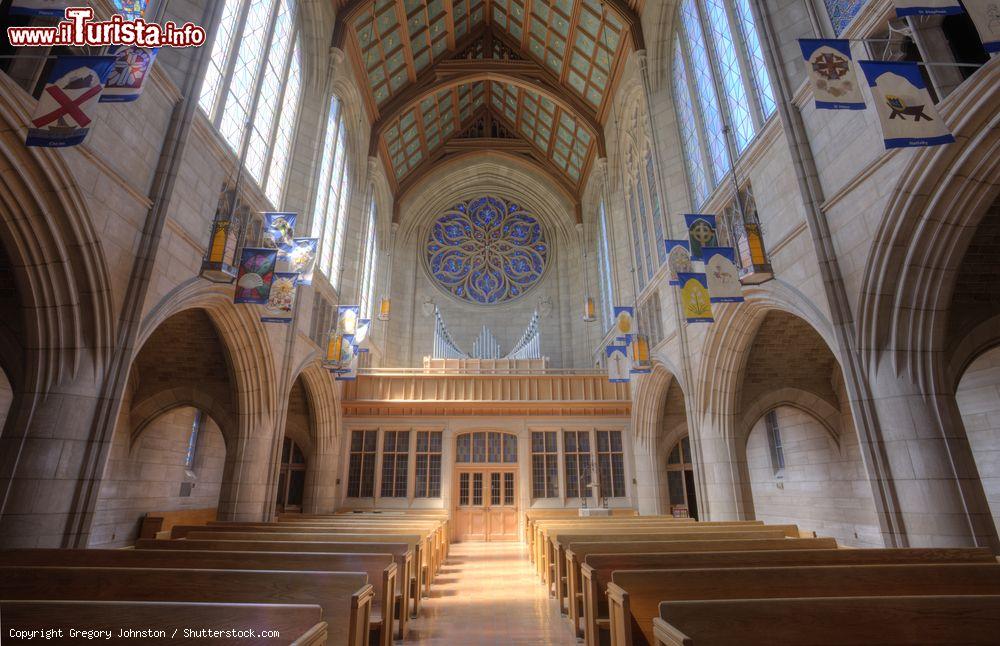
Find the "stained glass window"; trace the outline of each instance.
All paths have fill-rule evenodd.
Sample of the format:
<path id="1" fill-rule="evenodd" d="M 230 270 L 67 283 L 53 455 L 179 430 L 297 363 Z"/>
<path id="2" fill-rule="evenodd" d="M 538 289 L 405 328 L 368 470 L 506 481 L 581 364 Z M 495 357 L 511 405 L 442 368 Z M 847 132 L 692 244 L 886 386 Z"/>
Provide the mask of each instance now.
<path id="1" fill-rule="evenodd" d="M 248 136 L 245 166 L 251 177 L 263 188 L 272 205 L 279 206 L 292 144 L 292 134 L 297 117 L 301 86 L 300 52 L 295 27 L 294 0 L 226 0 L 199 99 L 199 105 L 233 151 L 240 153 Z M 138 3 L 119 3 L 120 7 Z"/>
<path id="2" fill-rule="evenodd" d="M 597 228 L 597 241 L 599 288 L 601 301 L 601 306 L 605 329 L 610 329 L 613 318 L 613 307 L 614 297 L 610 245 L 610 234 L 604 200 L 602 199 L 599 206 Z"/>
<path id="3" fill-rule="evenodd" d="M 114 0 L 115 9 L 127 20 L 134 20 L 143 16 L 145 10 L 148 4 L 147 0 Z"/>
<path id="4" fill-rule="evenodd" d="M 371 319 L 377 264 L 378 246 L 377 223 L 377 211 L 374 196 L 369 207 L 365 234 L 363 260 L 361 279 L 361 287 L 359 293 L 359 302 L 361 318 Z"/>
<path id="5" fill-rule="evenodd" d="M 709 187 L 705 171 L 705 164 L 698 132 L 698 126 L 693 105 L 686 67 L 679 37 L 674 42 L 673 86 L 675 105 L 680 129 L 685 162 L 692 198 L 695 204 L 701 204 L 709 196 Z"/>
<path id="6" fill-rule="evenodd" d="M 426 265 L 436 284 L 453 296 L 470 303 L 489 305 L 510 301 L 522 296 L 538 283 L 544 273 L 549 256 L 549 246 L 542 224 L 521 205 L 493 196 L 486 196 L 456 204 L 431 224 L 425 247 Z"/>
<path id="7" fill-rule="evenodd" d="M 346 225 L 346 208 L 349 197 L 349 170 L 346 158 L 346 134 L 340 100 L 332 96 L 325 130 L 318 182 L 320 189 L 317 194 L 313 214 L 311 235 L 320 239 L 319 268 L 336 288 L 339 283 L 340 274 L 339 265 L 343 250 L 343 235 Z"/>
<path id="8" fill-rule="evenodd" d="M 835 35 L 839 36 L 850 24 L 855 16 L 859 13 L 860 9 L 867 3 L 867 0 L 824 0 L 825 5 L 832 24 Z"/>
<path id="9" fill-rule="evenodd" d="M 774 94 L 749 0 L 682 0 L 679 11 L 682 28 L 674 45 L 673 78 L 674 96 L 694 207 L 699 207 L 730 170 L 729 142 L 722 128 L 729 125 L 735 150 L 741 154 L 776 108 Z"/>
<path id="10" fill-rule="evenodd" d="M 721 84 L 727 104 L 730 124 L 734 132 L 738 151 L 744 150 L 754 135 L 754 125 L 750 114 L 749 103 L 729 22 L 722 0 L 703 0 L 710 29 L 710 39 L 714 48 Z"/>

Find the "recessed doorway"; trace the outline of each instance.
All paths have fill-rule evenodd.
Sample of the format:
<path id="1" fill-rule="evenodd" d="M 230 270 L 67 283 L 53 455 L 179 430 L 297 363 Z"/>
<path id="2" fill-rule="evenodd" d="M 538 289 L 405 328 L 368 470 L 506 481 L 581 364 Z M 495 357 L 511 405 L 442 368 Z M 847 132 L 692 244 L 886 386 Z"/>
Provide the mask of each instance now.
<path id="1" fill-rule="evenodd" d="M 483 431 L 461 434 L 456 438 L 455 496 L 454 541 L 514 541 L 518 539 L 518 502 L 517 437 L 509 433 Z"/>

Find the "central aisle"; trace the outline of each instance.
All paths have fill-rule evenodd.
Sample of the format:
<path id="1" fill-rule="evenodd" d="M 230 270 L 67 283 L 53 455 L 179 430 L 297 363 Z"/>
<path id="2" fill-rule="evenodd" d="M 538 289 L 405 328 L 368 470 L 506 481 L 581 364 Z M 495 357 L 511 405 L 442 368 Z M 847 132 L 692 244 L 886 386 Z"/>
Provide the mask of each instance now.
<path id="1" fill-rule="evenodd" d="M 421 617 L 410 624 L 411 630 L 407 642 L 419 644 L 475 646 L 494 645 L 538 646 L 543 644 L 573 646 L 577 644 L 567 619 L 561 617 L 555 600 L 548 598 L 527 557 L 525 547 L 520 543 L 488 543 L 468 542 L 451 545 L 449 557 L 432 585 L 431 596 L 421 608 Z"/>

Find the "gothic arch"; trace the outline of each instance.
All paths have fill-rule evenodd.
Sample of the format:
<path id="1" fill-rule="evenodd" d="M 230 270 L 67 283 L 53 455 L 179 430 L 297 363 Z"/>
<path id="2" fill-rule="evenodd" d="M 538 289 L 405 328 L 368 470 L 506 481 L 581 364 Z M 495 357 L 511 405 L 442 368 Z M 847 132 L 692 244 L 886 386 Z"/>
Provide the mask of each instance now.
<path id="1" fill-rule="evenodd" d="M 57 151 L 24 147 L 23 135 L 33 101 L 8 78 L 4 77 L 5 91 L 0 99 L 0 121 L 3 131 L 0 135 L 0 162 L 6 169 L 0 176 L 0 210 L 4 214 L 0 229 L 0 241 L 7 250 L 18 285 L 26 320 L 24 345 L 27 352 L 20 388 L 44 393 L 55 383 L 74 376 L 87 364 L 99 375 L 112 345 L 117 321 L 113 314 L 113 297 L 110 276 L 98 233 L 94 226 L 87 203 L 79 191 L 64 156 Z"/>
<path id="2" fill-rule="evenodd" d="M 952 145 L 927 148 L 912 154 L 885 209 L 863 272 L 864 279 L 858 302 L 858 331 L 862 354 L 873 374 L 886 359 L 896 374 L 908 374 L 931 391 L 944 386 L 939 354 L 945 343 L 947 317 L 957 268 L 979 222 L 1000 193 L 996 178 L 1000 172 L 1000 119 L 991 90 L 1000 82 L 1000 64 L 994 59 L 954 91 L 940 108 L 958 141 Z"/>
<path id="3" fill-rule="evenodd" d="M 743 445 L 747 442 L 751 431 L 760 419 L 770 411 L 781 406 L 787 406 L 798 409 L 811 417 L 821 425 L 829 435 L 832 442 L 840 449 L 841 444 L 842 422 L 840 410 L 825 399 L 805 390 L 792 387 L 784 387 L 766 393 L 752 405 L 744 410 L 738 426 Z"/>

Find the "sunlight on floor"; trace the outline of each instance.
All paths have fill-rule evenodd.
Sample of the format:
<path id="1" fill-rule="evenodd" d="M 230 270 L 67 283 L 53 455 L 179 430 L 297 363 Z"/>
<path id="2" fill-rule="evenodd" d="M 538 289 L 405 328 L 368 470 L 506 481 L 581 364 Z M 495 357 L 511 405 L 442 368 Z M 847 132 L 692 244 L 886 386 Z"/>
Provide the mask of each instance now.
<path id="1" fill-rule="evenodd" d="M 461 543 L 452 545 L 449 558 L 442 568 L 422 609 L 422 616 L 411 624 L 409 640 L 417 644 L 450 645 L 514 645 L 521 646 L 546 644 L 573 646 L 577 643 L 571 632 L 568 620 L 560 616 L 556 601 L 547 597 L 543 586 L 535 575 L 522 543 Z"/>

